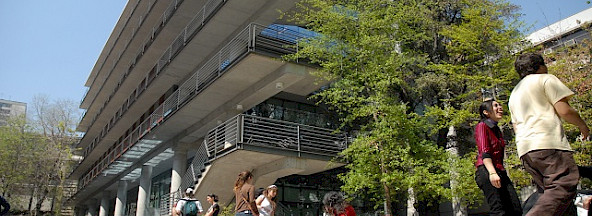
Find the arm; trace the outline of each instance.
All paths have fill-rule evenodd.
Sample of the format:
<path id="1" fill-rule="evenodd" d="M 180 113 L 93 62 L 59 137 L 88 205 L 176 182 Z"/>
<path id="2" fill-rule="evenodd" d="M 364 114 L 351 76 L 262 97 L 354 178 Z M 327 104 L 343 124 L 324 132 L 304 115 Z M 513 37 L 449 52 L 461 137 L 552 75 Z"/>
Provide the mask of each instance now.
<path id="1" fill-rule="evenodd" d="M 248 195 L 249 196 L 248 199 L 249 203 L 246 203 L 251 206 L 252 214 L 255 216 L 259 216 L 259 214 L 256 203 L 255 202 L 254 192 L 254 188 L 253 186 L 249 188 Z"/>
<path id="2" fill-rule="evenodd" d="M 179 200 L 176 205 L 174 211 L 176 214 L 177 215 L 181 215 L 181 213 L 182 205 L 185 203 L 182 203 L 182 200 Z"/>
<path id="3" fill-rule="evenodd" d="M 485 158 L 484 157 L 483 162 L 489 174 L 489 178 L 491 183 L 494 187 L 499 188 L 501 187 L 501 180 L 495 169 L 491 158 Z"/>
<path id="4" fill-rule="evenodd" d="M 261 205 L 264 199 L 264 196 L 259 196 L 256 200 L 255 202 L 257 206 L 258 209 L 261 208 Z"/>
<path id="5" fill-rule="evenodd" d="M 568 101 L 568 97 L 565 97 L 554 104 L 554 107 L 558 115 L 563 119 L 569 123 L 576 125 L 579 129 L 581 133 L 584 140 L 588 139 L 590 131 L 590 130 L 584 121 L 580 116 L 578 112 L 569 105 Z"/>
<path id="6" fill-rule="evenodd" d="M 206 216 L 212 216 L 213 214 L 213 208 L 212 208 L 208 209 L 208 211 L 203 215 Z"/>
<path id="7" fill-rule="evenodd" d="M 203 213 L 203 208 L 200 201 L 195 201 L 198 208 L 198 215 Z"/>

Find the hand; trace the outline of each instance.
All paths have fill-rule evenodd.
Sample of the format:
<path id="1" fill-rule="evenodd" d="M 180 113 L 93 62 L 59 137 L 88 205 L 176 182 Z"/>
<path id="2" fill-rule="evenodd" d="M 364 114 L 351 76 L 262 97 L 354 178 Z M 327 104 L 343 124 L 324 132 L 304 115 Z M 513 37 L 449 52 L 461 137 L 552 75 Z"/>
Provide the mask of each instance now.
<path id="1" fill-rule="evenodd" d="M 580 128 L 581 135 L 582 141 L 589 141 L 589 139 L 590 129 L 586 126 L 582 127 L 584 128 Z"/>
<path id="2" fill-rule="evenodd" d="M 497 173 L 495 174 L 491 174 L 489 178 L 492 185 L 496 188 L 501 188 L 501 180 L 498 174 Z"/>
<path id="3" fill-rule="evenodd" d="M 584 199 L 583 204 L 583 208 L 587 210 L 589 210 L 590 205 L 592 200 L 592 196 L 590 196 L 585 198 Z"/>

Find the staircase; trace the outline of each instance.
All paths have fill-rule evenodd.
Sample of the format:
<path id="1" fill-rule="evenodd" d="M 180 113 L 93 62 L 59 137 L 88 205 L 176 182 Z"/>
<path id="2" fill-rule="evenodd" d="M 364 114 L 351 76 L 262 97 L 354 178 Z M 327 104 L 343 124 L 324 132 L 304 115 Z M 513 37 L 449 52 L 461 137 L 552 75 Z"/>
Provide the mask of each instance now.
<path id="1" fill-rule="evenodd" d="M 61 206 L 60 215 L 69 216 L 73 216 L 75 215 L 74 206 L 69 205 L 68 206 L 66 201 L 71 197 L 77 192 L 77 185 L 78 185 L 76 180 L 67 180 L 64 182 L 63 191 L 63 203 L 65 203 Z"/>

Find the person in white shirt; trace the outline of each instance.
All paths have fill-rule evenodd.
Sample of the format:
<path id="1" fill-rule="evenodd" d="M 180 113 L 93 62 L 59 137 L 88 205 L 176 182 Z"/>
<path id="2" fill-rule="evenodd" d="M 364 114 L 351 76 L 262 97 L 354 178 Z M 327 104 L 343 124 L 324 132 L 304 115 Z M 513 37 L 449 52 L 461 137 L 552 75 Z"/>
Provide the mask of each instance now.
<path id="1" fill-rule="evenodd" d="M 275 212 L 276 206 L 274 199 L 277 194 L 278 189 L 276 185 L 269 185 L 263 192 L 256 200 L 256 204 L 260 215 L 265 216 L 273 216 Z"/>
<path id="2" fill-rule="evenodd" d="M 190 187 L 186 189 L 185 193 L 183 198 L 179 200 L 175 208 L 176 212 L 176 215 L 188 216 L 192 216 L 190 215 L 185 215 L 184 212 L 184 206 L 189 202 L 194 202 L 196 205 L 197 209 L 197 213 L 196 215 L 202 214 L 203 210 L 201 203 L 197 200 L 193 198 L 194 196 L 194 189 Z"/>

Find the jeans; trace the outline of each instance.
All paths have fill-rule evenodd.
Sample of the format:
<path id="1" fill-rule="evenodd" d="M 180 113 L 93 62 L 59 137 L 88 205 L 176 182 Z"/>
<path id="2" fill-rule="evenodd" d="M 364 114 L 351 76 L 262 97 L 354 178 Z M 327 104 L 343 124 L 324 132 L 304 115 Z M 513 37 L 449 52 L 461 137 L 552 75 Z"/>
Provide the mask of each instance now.
<path id="1" fill-rule="evenodd" d="M 505 171 L 497 170 L 496 171 L 501 180 L 501 188 L 495 188 L 491 183 L 489 179 L 490 175 L 484 165 L 478 167 L 476 172 L 475 179 L 479 187 L 483 192 L 488 203 L 490 208 L 490 215 L 511 215 L 522 216 L 522 210 L 520 202 L 516 192 L 512 183 Z"/>
<path id="2" fill-rule="evenodd" d="M 253 214 L 249 212 L 250 213 L 246 213 L 242 211 L 240 212 L 235 213 L 235 216 L 252 216 Z"/>

